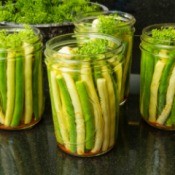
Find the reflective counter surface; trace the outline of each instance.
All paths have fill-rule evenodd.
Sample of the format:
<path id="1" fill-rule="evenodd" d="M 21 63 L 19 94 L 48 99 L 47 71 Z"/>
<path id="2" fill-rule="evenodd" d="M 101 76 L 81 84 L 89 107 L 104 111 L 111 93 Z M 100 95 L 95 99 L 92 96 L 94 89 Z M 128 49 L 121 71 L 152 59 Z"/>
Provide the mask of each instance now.
<path id="1" fill-rule="evenodd" d="M 150 24 L 164 22 L 173 22 L 175 17 L 174 12 L 175 1 L 171 0 L 167 1 L 163 0 L 146 1 L 130 0 L 111 0 L 107 1 L 103 0 L 96 1 L 103 3 L 111 9 L 122 10 L 133 14 L 136 18 L 136 29 L 133 53 L 133 59 L 131 81 L 131 88 L 129 98 L 125 105 L 121 107 L 120 118 L 119 131 L 116 146 L 111 151 L 104 155 L 98 157 L 88 158 L 79 158 L 71 156 L 63 152 L 57 147 L 53 129 L 52 116 L 51 117 L 50 101 L 48 97 L 46 97 L 46 107 L 43 118 L 35 127 L 29 130 L 19 131 L 0 131 L 0 175 L 102 175 L 173 175 L 175 171 L 175 132 L 169 131 L 161 131 L 150 126 L 141 119 L 139 109 L 139 72 L 140 58 L 139 43 L 140 41 L 139 36 L 143 27 Z"/>
<path id="2" fill-rule="evenodd" d="M 131 78 L 131 93 L 127 102 L 121 109 L 120 117 L 119 132 L 116 145 L 111 151 L 104 155 L 98 157 L 88 158 L 80 158 L 71 156 L 63 152 L 57 147 L 53 129 L 49 100 L 46 100 L 46 108 L 44 116 L 40 123 L 30 130 L 18 131 L 0 131 L 0 175 L 102 175 L 100 174 L 109 175 L 173 175 L 175 171 L 175 132 L 163 131 L 153 128 L 141 120 L 139 109 L 139 97 L 138 93 L 139 85 L 139 75 L 132 75 Z"/>

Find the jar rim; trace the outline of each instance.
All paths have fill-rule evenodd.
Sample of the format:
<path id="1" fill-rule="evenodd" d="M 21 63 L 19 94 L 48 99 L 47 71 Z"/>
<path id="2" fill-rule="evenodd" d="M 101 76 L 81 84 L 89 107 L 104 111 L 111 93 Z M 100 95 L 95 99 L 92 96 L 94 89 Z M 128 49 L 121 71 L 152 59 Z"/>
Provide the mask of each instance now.
<path id="1" fill-rule="evenodd" d="M 7 30 L 10 32 L 15 32 L 16 31 L 17 32 L 21 30 L 25 30 L 25 29 L 24 25 L 12 26 L 14 25 L 0 25 L 0 30 L 6 29 Z M 30 28 L 34 31 L 36 35 L 40 35 L 41 33 L 39 29 L 35 27 L 30 25 Z"/>
<path id="2" fill-rule="evenodd" d="M 128 25 L 134 26 L 132 25 L 134 25 L 136 21 L 135 17 L 131 14 L 127 12 L 120 11 L 114 10 L 110 10 L 108 11 L 96 12 L 86 13 L 82 13 L 76 16 L 78 17 L 75 17 L 74 24 L 75 26 L 80 23 L 85 21 L 88 20 L 96 19 L 98 17 L 96 16 L 102 15 L 106 15 L 115 14 L 119 15 L 119 19 L 123 21 L 124 21 L 124 23 L 118 26 L 120 27 L 124 27 Z"/>
<path id="3" fill-rule="evenodd" d="M 38 36 L 36 40 L 33 41 L 35 42 L 30 43 L 33 45 L 38 44 L 40 42 L 40 45 L 38 46 L 41 46 L 36 48 L 38 49 L 35 49 L 35 53 L 36 52 L 42 49 L 43 45 L 42 41 L 41 43 L 40 41 L 42 40 L 42 36 L 39 29 L 38 29 L 34 27 L 30 26 L 31 30 L 32 29 L 36 36 Z M 5 30 L 9 33 L 19 32 L 23 30 L 26 30 L 24 26 L 16 26 L 16 27 L 9 25 L 2 25 L 1 27 L 0 25 L 0 30 Z M 16 55 L 22 55 L 20 54 L 24 52 L 23 51 L 22 47 L 16 48 L 12 48 L 0 47 L 0 54 L 7 54 L 9 52 L 15 52 Z M 0 61 L 6 60 L 6 58 L 1 58 Z M 16 58 L 10 59 L 12 60 L 16 60 L 19 58 L 14 57 Z"/>
<path id="4" fill-rule="evenodd" d="M 171 41 L 167 39 L 161 39 L 153 38 L 151 35 L 151 31 L 154 29 L 161 29 L 163 26 L 164 28 L 173 27 L 175 30 L 175 23 L 159 23 L 157 24 L 150 25 L 144 28 L 143 27 L 141 38 L 142 40 L 146 41 L 146 42 L 151 44 L 153 41 L 154 39 L 154 43 L 156 40 L 156 44 L 164 46 L 162 45 L 166 45 Z M 170 47 L 175 47 L 175 46 L 169 45 L 167 46 Z M 175 42 L 175 39 L 170 40 L 173 42 Z M 161 43 L 166 43 L 164 44 Z"/>
<path id="5" fill-rule="evenodd" d="M 23 31 L 21 30 L 26 30 L 24 26 L 26 25 L 12 26 L 14 25 L 0 25 L 0 30 L 5 30 L 3 29 L 7 30 L 7 32 L 11 33 L 16 32 Z M 31 44 L 34 44 L 38 42 L 38 41 L 43 39 L 43 37 L 39 29 L 33 26 L 29 25 L 31 29 L 32 29 L 36 36 L 38 36 L 38 40 L 36 40 L 36 41 Z"/>
<path id="6" fill-rule="evenodd" d="M 121 40 L 121 39 L 109 35 L 96 33 L 91 32 L 93 33 L 87 32 L 89 33 L 71 33 L 57 36 L 52 38 L 46 42 L 46 48 L 44 52 L 46 57 L 47 57 L 48 53 L 51 55 L 56 54 L 58 54 L 58 50 L 54 50 L 54 48 L 60 46 L 61 49 L 61 46 L 66 46 L 69 44 L 77 44 L 76 36 L 82 37 L 81 36 L 85 37 L 86 36 L 94 38 L 94 37 L 102 39 L 106 39 L 113 42 L 116 46 L 113 49 L 106 52 L 95 54 L 73 54 L 61 53 L 61 55 L 77 57 L 92 57 L 100 55 L 107 55 L 114 52 L 118 54 L 119 54 L 122 52 L 123 48 L 123 44 Z M 58 61 L 62 61 L 74 63 L 79 62 L 89 62 L 89 60 L 80 59 L 76 60 L 71 59 L 59 58 Z M 60 43 L 56 42 L 55 44 L 55 41 L 59 39 L 63 39 L 65 37 L 70 37 L 72 38 L 66 41 L 64 40 L 60 41 Z M 46 60 L 51 60 L 48 58 L 46 58 Z M 97 60 L 103 60 L 104 58 L 100 59 Z"/>

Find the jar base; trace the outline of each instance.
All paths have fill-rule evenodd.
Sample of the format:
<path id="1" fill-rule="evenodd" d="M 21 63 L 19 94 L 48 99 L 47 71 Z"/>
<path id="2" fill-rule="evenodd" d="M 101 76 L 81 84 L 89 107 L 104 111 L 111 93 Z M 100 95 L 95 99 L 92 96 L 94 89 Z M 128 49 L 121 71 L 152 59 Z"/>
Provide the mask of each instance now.
<path id="1" fill-rule="evenodd" d="M 147 123 L 149 125 L 155 128 L 160 130 L 171 131 L 175 131 L 175 125 L 174 127 L 166 126 L 161 125 L 156 123 L 147 121 L 147 120 L 142 117 L 143 121 Z"/>
<path id="2" fill-rule="evenodd" d="M 2 125 L 4 124 L 0 125 L 0 130 L 14 130 L 12 131 L 18 130 L 22 130 L 29 129 L 33 127 L 38 123 L 40 122 L 41 118 L 40 119 L 32 121 L 31 123 L 27 124 L 22 124 L 18 126 L 14 127 L 8 126 Z"/>
<path id="3" fill-rule="evenodd" d="M 112 146 L 107 150 L 102 152 L 96 153 L 94 153 L 88 152 L 81 155 L 76 153 L 72 153 L 65 148 L 65 147 L 60 144 L 57 144 L 58 148 L 67 154 L 72 156 L 79 157 L 95 157 L 103 155 L 107 153 L 113 149 L 114 145 Z"/>

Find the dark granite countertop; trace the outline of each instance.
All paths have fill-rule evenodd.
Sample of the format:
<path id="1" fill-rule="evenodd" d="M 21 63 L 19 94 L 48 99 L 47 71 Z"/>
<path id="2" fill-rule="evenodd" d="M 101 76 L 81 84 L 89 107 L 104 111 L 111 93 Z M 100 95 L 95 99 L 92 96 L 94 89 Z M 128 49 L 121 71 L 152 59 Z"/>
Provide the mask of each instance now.
<path id="1" fill-rule="evenodd" d="M 0 175 L 93 175 L 140 175 L 173 175 L 175 171 L 175 132 L 163 131 L 153 128 L 141 120 L 139 109 L 139 97 L 138 92 L 139 86 L 139 76 L 131 74 L 131 91 L 128 100 L 124 106 L 122 106 L 120 114 L 119 133 L 115 147 L 109 152 L 101 156 L 90 158 L 80 158 L 69 155 L 63 152 L 57 147 L 54 135 L 53 126 L 50 108 L 50 104 L 48 99 L 46 99 L 46 109 L 43 118 L 38 125 L 29 130 L 19 131 L 0 131 Z"/>
<path id="2" fill-rule="evenodd" d="M 119 132 L 116 144 L 112 150 L 106 154 L 98 157 L 88 158 L 80 158 L 71 156 L 63 152 L 57 147 L 53 129 L 53 126 L 49 98 L 46 98 L 46 109 L 42 121 L 30 130 L 18 131 L 0 131 L 0 175 L 102 175 L 173 175 L 175 171 L 175 132 L 169 131 L 161 131 L 150 126 L 141 120 L 139 109 L 139 63 L 140 58 L 139 43 L 140 41 L 139 36 L 143 27 L 150 24 L 164 22 L 173 22 L 175 15 L 173 15 L 175 4 L 174 0 L 167 1 L 163 0 L 149 0 L 145 1 L 131 0 L 110 0 L 106 1 L 101 0 L 97 1 L 103 3 L 111 9 L 121 10 L 132 13 L 136 18 L 136 28 L 133 58 L 131 81 L 131 91 L 127 102 L 121 109 L 120 115 Z"/>

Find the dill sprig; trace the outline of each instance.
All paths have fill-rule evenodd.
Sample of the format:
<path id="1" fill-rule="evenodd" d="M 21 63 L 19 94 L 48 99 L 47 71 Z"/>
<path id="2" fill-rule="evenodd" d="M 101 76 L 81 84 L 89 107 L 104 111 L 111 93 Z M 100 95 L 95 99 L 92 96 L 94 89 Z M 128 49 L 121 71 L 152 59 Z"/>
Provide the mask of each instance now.
<path id="1" fill-rule="evenodd" d="M 130 32 L 130 27 L 127 26 L 129 25 L 125 25 L 126 23 L 126 22 L 121 20 L 118 15 L 119 14 L 111 14 L 109 15 L 101 15 L 97 17 L 99 18 L 97 18 L 99 22 L 98 23 L 96 27 L 97 27 L 98 31 L 99 32 L 104 34 L 115 35 L 116 35 L 116 32 L 118 36 L 119 35 Z"/>
<path id="2" fill-rule="evenodd" d="M 161 29 L 153 29 L 152 32 L 152 37 L 156 39 L 163 40 L 174 40 L 175 38 L 175 28 L 171 27 L 166 28 L 162 27 Z"/>
<path id="3" fill-rule="evenodd" d="M 6 29 L 0 30 L 0 46 L 1 48 L 12 49 L 21 49 L 23 42 L 25 41 L 29 43 L 33 43 L 39 39 L 37 35 L 34 32 L 29 26 L 25 26 L 24 29 L 23 29 L 19 31 L 14 31 L 13 33 L 9 33 Z"/>
<path id="4" fill-rule="evenodd" d="M 82 44 L 77 51 L 79 53 L 77 54 L 88 55 L 93 55 L 95 59 L 95 55 L 100 54 L 104 54 L 107 50 L 107 41 L 102 39 L 92 39 L 94 40 L 89 40 L 89 41 Z"/>
<path id="5" fill-rule="evenodd" d="M 20 23 L 33 24 L 55 23 L 72 22 L 74 18 L 78 13 L 85 12 L 85 13 L 99 10 L 99 7 L 96 5 L 89 5 L 90 0 L 56 0 L 29 0 L 16 0 L 16 4 L 15 2 L 14 4 L 12 0 L 7 0 L 6 4 L 2 6 L 1 4 L 0 13 L 0 21 L 4 21 Z"/>
<path id="6" fill-rule="evenodd" d="M 105 16 L 107 15 L 101 15 L 98 17 L 99 21 L 98 28 L 99 28 L 99 32 L 106 34 L 110 34 L 113 35 L 115 33 L 116 29 L 116 25 L 123 23 L 124 22 L 120 22 L 122 21 L 116 19 L 117 17 L 116 13 L 115 15 L 111 15 Z"/>
<path id="7" fill-rule="evenodd" d="M 175 28 L 170 26 L 171 27 L 162 27 L 159 29 L 154 29 L 151 31 L 151 35 L 155 43 L 162 44 L 175 45 Z"/>

